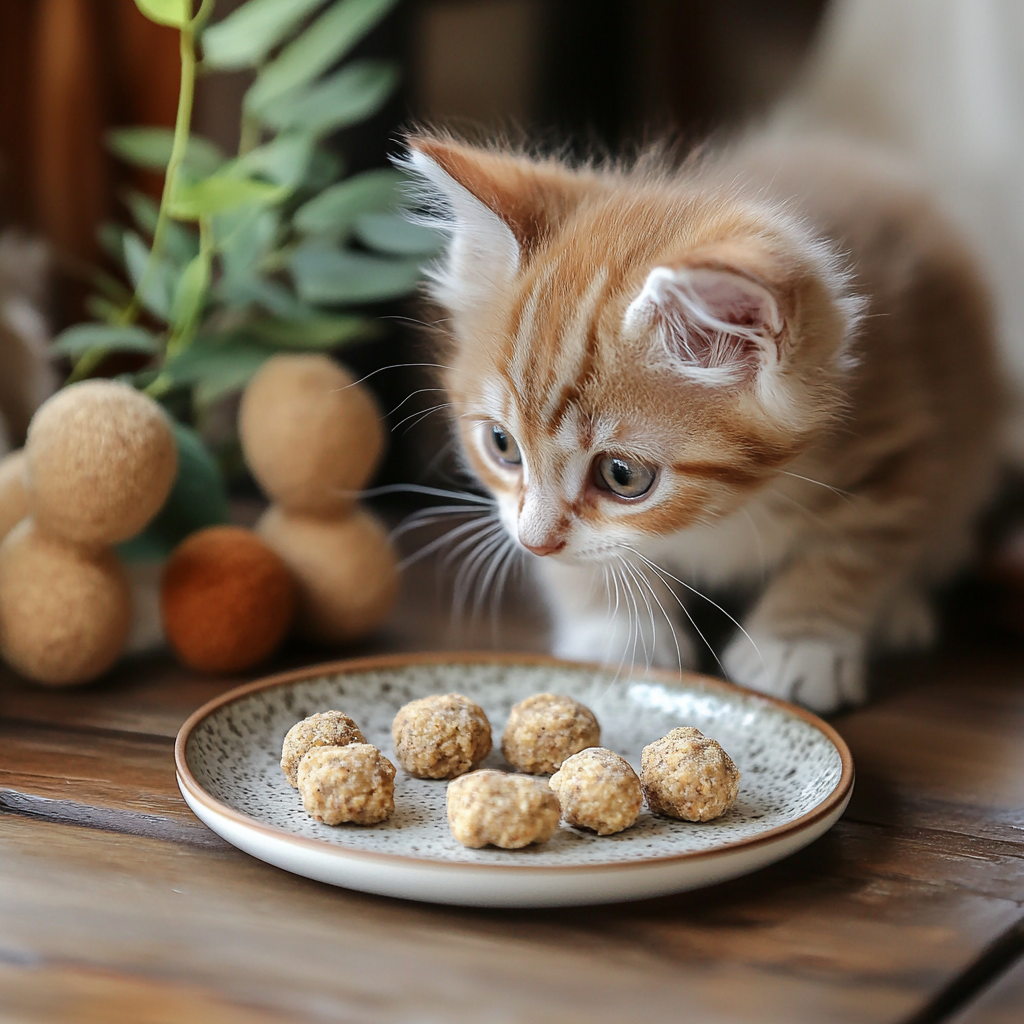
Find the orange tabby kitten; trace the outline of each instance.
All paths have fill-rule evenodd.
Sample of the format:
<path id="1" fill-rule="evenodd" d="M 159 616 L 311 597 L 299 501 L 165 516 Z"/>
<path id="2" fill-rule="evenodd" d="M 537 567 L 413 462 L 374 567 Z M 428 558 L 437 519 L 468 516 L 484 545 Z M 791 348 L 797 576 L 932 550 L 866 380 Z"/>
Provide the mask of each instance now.
<path id="1" fill-rule="evenodd" d="M 678 170 L 651 158 L 632 167 L 583 168 L 417 133 L 406 162 L 439 206 L 451 239 L 446 258 L 432 274 L 432 297 L 449 311 L 451 343 L 446 382 L 468 465 L 494 497 L 506 530 L 533 558 L 553 614 L 555 654 L 616 662 L 638 655 L 663 665 L 692 665 L 695 646 L 681 625 L 697 588 L 740 585 L 760 587 L 760 596 L 721 659 L 733 680 L 823 711 L 865 699 L 865 658 L 874 646 L 905 648 L 930 642 L 934 629 L 928 593 L 970 554 L 970 522 L 988 493 L 993 473 L 996 398 L 987 303 L 968 255 L 913 184 L 884 160 L 835 140 L 779 143 L 754 138 Z"/>

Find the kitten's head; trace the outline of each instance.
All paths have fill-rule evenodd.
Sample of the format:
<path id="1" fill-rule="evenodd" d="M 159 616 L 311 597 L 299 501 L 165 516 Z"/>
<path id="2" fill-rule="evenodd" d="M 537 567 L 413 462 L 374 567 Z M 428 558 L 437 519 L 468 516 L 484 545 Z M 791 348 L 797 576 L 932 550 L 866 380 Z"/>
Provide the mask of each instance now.
<path id="1" fill-rule="evenodd" d="M 452 345 L 445 379 L 468 465 L 494 496 L 510 534 L 531 552 L 577 561 L 603 560 L 651 535 L 669 534 L 737 510 L 834 421 L 839 405 L 836 383 L 848 364 L 846 350 L 858 307 L 834 252 L 776 204 L 732 188 L 715 187 L 703 172 L 568 168 L 560 163 L 464 145 L 446 138 L 412 136 L 407 165 L 423 182 L 451 234 L 446 259 L 432 272 L 432 295 L 448 312 Z"/>

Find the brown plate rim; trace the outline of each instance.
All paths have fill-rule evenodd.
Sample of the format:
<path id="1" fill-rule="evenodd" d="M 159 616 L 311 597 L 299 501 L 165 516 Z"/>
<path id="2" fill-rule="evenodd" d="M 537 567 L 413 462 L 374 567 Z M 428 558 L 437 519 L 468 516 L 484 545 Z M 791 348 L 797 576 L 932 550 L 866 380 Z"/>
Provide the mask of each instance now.
<path id="1" fill-rule="evenodd" d="M 714 677 L 696 673 L 652 669 L 630 675 L 634 681 L 652 680 L 669 686 L 679 686 L 684 679 L 699 680 L 702 685 L 759 699 L 802 719 L 823 733 L 841 754 L 842 774 L 834 790 L 817 807 L 791 822 L 750 838 L 728 843 L 711 850 L 687 852 L 632 861 L 577 865 L 552 865 L 460 863 L 432 858 L 363 850 L 302 836 L 262 822 L 238 811 L 214 797 L 201 786 L 186 762 L 187 741 L 198 724 L 218 709 L 250 694 L 319 677 L 429 664 L 513 664 L 562 667 L 575 670 L 602 669 L 600 664 L 565 660 L 547 655 L 526 653 L 458 651 L 375 655 L 322 663 L 269 676 L 228 690 L 199 707 L 182 725 L 175 740 L 174 757 L 178 779 L 193 798 L 213 812 L 273 839 L 285 839 L 300 846 L 345 858 L 360 858 L 382 863 L 406 863 L 454 871 L 469 869 L 508 872 L 581 872 L 641 869 L 668 862 L 700 860 L 776 842 L 788 834 L 801 832 L 833 813 L 849 797 L 856 777 L 852 753 L 837 730 L 812 712 L 786 701 Z"/>

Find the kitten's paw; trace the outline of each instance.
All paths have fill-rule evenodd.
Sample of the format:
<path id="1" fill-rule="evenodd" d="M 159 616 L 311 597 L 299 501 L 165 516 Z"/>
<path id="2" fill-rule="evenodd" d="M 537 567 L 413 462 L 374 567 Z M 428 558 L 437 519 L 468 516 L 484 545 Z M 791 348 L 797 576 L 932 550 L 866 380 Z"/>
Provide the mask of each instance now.
<path id="1" fill-rule="evenodd" d="M 555 631 L 552 643 L 552 652 L 555 656 L 569 660 L 596 661 L 604 664 L 642 667 L 646 665 L 673 670 L 688 670 L 696 667 L 697 659 L 693 644 L 685 634 L 676 631 L 674 640 L 667 627 L 658 631 L 654 637 L 636 637 L 630 623 L 601 619 L 561 624 Z"/>
<path id="2" fill-rule="evenodd" d="M 801 704 L 819 713 L 833 712 L 845 704 L 861 704 L 866 698 L 864 644 L 858 637 L 782 639 L 770 633 L 752 631 L 749 639 L 742 634 L 732 641 L 723 657 L 724 668 L 733 681 L 774 696 Z"/>
<path id="3" fill-rule="evenodd" d="M 896 653 L 920 651 L 932 647 L 937 637 L 938 629 L 937 618 L 930 598 L 923 590 L 907 588 L 898 592 L 885 606 L 876 623 L 872 639 L 878 649 L 887 652 Z"/>

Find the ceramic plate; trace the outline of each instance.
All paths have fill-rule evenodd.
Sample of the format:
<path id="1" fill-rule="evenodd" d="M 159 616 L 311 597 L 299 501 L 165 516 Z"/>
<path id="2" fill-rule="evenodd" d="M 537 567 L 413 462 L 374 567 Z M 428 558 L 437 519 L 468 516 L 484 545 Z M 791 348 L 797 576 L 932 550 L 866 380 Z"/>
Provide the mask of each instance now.
<path id="1" fill-rule="evenodd" d="M 853 763 L 845 743 L 831 727 L 803 709 L 703 676 L 648 673 L 624 678 L 599 667 L 524 656 L 445 654 L 380 657 L 321 666 L 260 681 L 227 693 L 198 710 L 179 731 L 175 751 L 178 782 L 185 799 L 201 820 L 233 845 L 280 868 L 329 883 L 380 894 L 435 902 L 493 906 L 568 905 L 643 898 L 707 885 L 755 870 L 797 851 L 828 830 L 842 814 L 853 790 Z M 283 737 L 293 723 L 315 712 L 339 708 L 356 720 L 366 738 L 395 760 L 389 726 L 396 711 L 411 699 L 455 690 L 481 704 L 491 721 L 497 746 L 483 766 L 504 767 L 499 740 L 513 704 L 538 691 L 568 694 L 587 704 L 600 720 L 603 744 L 624 755 L 638 771 L 641 748 L 679 725 L 692 725 L 719 741 L 743 772 L 737 804 L 721 818 L 704 824 L 656 818 L 644 809 L 635 827 L 607 838 L 563 825 L 549 843 L 516 851 L 463 848 L 449 833 L 445 813 L 445 781 L 417 780 L 397 770 L 394 815 L 380 826 L 327 826 L 308 816 L 278 765 Z"/>

